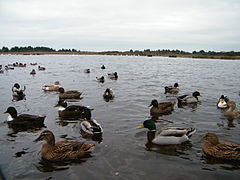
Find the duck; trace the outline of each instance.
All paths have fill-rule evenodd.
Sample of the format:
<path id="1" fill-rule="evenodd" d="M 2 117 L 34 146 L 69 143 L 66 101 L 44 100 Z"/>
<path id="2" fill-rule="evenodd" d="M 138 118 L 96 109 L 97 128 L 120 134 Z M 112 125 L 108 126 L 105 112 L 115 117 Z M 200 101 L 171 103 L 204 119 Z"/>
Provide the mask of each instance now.
<path id="1" fill-rule="evenodd" d="M 65 91 L 63 87 L 60 87 L 58 91 L 60 92 L 59 95 L 59 99 L 80 99 L 80 97 L 82 93 L 78 91 L 74 90 L 69 91 Z"/>
<path id="2" fill-rule="evenodd" d="M 86 73 L 90 73 L 90 69 L 84 69 L 85 74 Z"/>
<path id="3" fill-rule="evenodd" d="M 118 75 L 117 72 L 113 72 L 115 73 L 108 73 L 108 77 L 111 79 L 116 80 L 118 79 Z"/>
<path id="4" fill-rule="evenodd" d="M 5 70 L 14 70 L 14 67 L 10 67 L 6 65 L 5 68 Z"/>
<path id="5" fill-rule="evenodd" d="M 179 91 L 179 85 L 180 84 L 176 83 L 172 86 L 167 86 L 163 87 L 165 88 L 165 94 L 169 93 L 172 94 L 177 94 Z"/>
<path id="6" fill-rule="evenodd" d="M 231 117 L 235 117 L 240 118 L 240 111 L 238 110 L 236 110 L 236 103 L 233 101 L 228 101 L 227 106 L 228 108 L 226 112 L 225 111 L 225 115 Z"/>
<path id="7" fill-rule="evenodd" d="M 107 68 L 103 65 L 102 64 L 101 69 L 105 69 Z"/>
<path id="8" fill-rule="evenodd" d="M 53 133 L 49 130 L 44 130 L 40 135 L 35 141 L 36 142 L 44 140 L 46 143 L 42 145 L 41 151 L 41 155 L 42 159 L 52 162 L 62 162 L 73 161 L 77 161 L 87 156 L 95 149 L 95 145 L 93 144 L 89 144 L 77 141 L 63 141 L 55 142 L 55 137 Z"/>
<path id="9" fill-rule="evenodd" d="M 194 128 L 183 128 L 171 127 L 167 128 L 157 131 L 155 122 L 152 120 L 146 120 L 142 123 L 144 124 L 137 127 L 139 129 L 143 128 L 147 128 L 149 130 L 147 134 L 148 142 L 158 145 L 176 145 L 181 144 L 190 140 L 190 138 L 196 131 L 196 129 Z"/>
<path id="10" fill-rule="evenodd" d="M 44 125 L 44 121 L 46 117 L 46 116 L 33 115 L 27 114 L 22 114 L 18 115 L 17 110 L 16 111 L 15 107 L 9 106 L 11 107 L 8 107 L 6 112 L 4 113 L 9 113 L 9 116 L 7 122 L 10 128 L 16 128 L 25 129 L 32 128 L 43 127 Z"/>
<path id="11" fill-rule="evenodd" d="M 29 73 L 32 75 L 35 75 L 36 73 L 35 69 L 31 69 L 33 70 Z"/>
<path id="12" fill-rule="evenodd" d="M 104 93 L 103 96 L 104 99 L 109 100 L 113 99 L 114 97 L 114 93 L 112 89 L 111 88 L 107 88 Z"/>
<path id="13" fill-rule="evenodd" d="M 218 101 L 217 104 L 217 108 L 224 109 L 228 108 L 227 103 L 229 100 L 230 99 L 226 97 L 228 96 L 221 95 L 221 96 Z"/>
<path id="14" fill-rule="evenodd" d="M 177 102 L 171 101 L 173 102 L 165 102 L 157 103 L 159 102 L 155 99 L 154 98 L 149 106 L 150 108 L 151 106 L 150 113 L 150 117 L 151 115 L 153 119 L 158 119 L 159 116 L 163 115 L 167 115 L 171 114 L 174 109 L 174 107 L 176 103 Z"/>
<path id="15" fill-rule="evenodd" d="M 104 83 L 105 79 L 104 80 L 104 76 L 99 77 L 101 78 L 96 77 L 96 80 L 101 83 Z"/>
<path id="16" fill-rule="evenodd" d="M 41 71 L 47 69 L 44 67 L 38 66 L 38 70 Z"/>
<path id="17" fill-rule="evenodd" d="M 202 136 L 201 140 L 206 142 L 202 147 L 202 151 L 208 156 L 223 160 L 236 161 L 240 161 L 240 144 L 237 144 L 230 142 L 219 141 L 219 140 L 218 136 L 214 133 L 208 133 L 203 137 Z"/>
<path id="18" fill-rule="evenodd" d="M 45 91 L 58 91 L 61 86 L 60 82 L 58 81 L 57 81 L 53 84 L 55 85 L 43 85 L 42 89 Z"/>
<path id="19" fill-rule="evenodd" d="M 72 105 L 68 106 L 67 102 L 64 100 L 59 100 L 57 105 L 54 107 L 59 107 L 58 113 L 60 118 L 61 117 L 63 119 L 80 119 L 78 118 L 82 119 L 84 118 L 83 114 L 83 110 L 88 107 L 77 105 Z"/>
<path id="20" fill-rule="evenodd" d="M 199 103 L 199 101 L 198 97 L 201 96 L 203 96 L 197 91 L 195 91 L 191 94 L 193 95 L 184 95 L 177 97 L 178 103 L 178 107 L 181 107 L 185 105 L 192 104 L 196 104 L 198 101 Z"/>
<path id="21" fill-rule="evenodd" d="M 97 137 L 101 139 L 103 131 L 103 129 L 101 125 L 94 119 L 91 118 L 91 109 L 89 108 L 85 108 L 83 111 L 84 118 L 80 125 L 81 127 L 81 133 L 83 137 Z"/>
<path id="22" fill-rule="evenodd" d="M 33 66 L 37 65 L 37 62 L 33 63 L 31 63 L 29 64 Z"/>
<path id="23" fill-rule="evenodd" d="M 19 87 L 21 86 L 17 83 L 16 82 L 12 88 L 12 95 L 16 97 L 21 97 L 25 96 L 24 90 L 25 92 L 26 88 L 25 85 L 23 89 Z"/>

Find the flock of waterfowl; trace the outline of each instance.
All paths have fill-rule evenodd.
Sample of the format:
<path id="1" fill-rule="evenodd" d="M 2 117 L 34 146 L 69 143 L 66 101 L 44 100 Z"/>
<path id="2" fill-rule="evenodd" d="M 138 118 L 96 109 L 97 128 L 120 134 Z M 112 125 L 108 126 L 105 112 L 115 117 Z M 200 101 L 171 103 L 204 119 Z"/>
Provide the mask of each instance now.
<path id="1" fill-rule="evenodd" d="M 182 95 L 177 97 L 176 101 L 163 102 L 159 102 L 154 98 L 149 106 L 151 118 L 143 122 L 143 125 L 137 127 L 140 128 L 146 128 L 149 130 L 147 134 L 148 142 L 159 146 L 176 145 L 189 141 L 189 138 L 196 132 L 196 128 L 181 128 L 167 128 L 159 130 L 156 129 L 156 123 L 159 117 L 163 115 L 168 115 L 172 113 L 176 104 L 179 107 L 187 106 L 193 104 L 197 104 L 201 95 L 198 91 L 195 91 L 191 94 Z M 59 92 L 59 100 L 56 106 L 59 108 L 58 113 L 61 119 L 81 120 L 81 133 L 83 137 L 90 137 L 96 140 L 101 141 L 103 129 L 97 121 L 91 117 L 91 111 L 94 110 L 87 106 L 75 105 L 68 105 L 68 102 L 72 99 L 80 99 L 82 93 L 75 90 L 66 91 L 58 80 L 52 85 L 43 85 L 41 90 L 48 91 L 54 91 Z M 51 161 L 75 161 L 91 153 L 95 147 L 94 145 L 75 141 L 65 141 L 55 142 L 54 134 L 48 130 L 44 130 L 36 140 L 37 141 L 43 140 L 47 142 L 42 146 L 41 153 L 42 158 Z M 224 160 L 240 161 L 240 145 L 228 142 L 219 141 L 218 136 L 213 133 L 207 133 L 201 140 L 207 142 L 203 145 L 202 149 L 205 155 Z M 7 120 L 9 127 L 18 130 L 33 128 L 35 129 L 43 127 L 45 116 L 22 114 L 18 115 L 17 110 L 13 107 L 8 107 L 5 113 L 9 113 L 9 116 Z M 234 101 L 230 101 L 226 96 L 222 95 L 217 103 L 217 108 L 226 109 L 223 114 L 235 118 L 240 118 L 240 112 L 236 108 L 236 104 Z M 25 97 L 25 92 L 26 87 L 21 88 L 19 84 L 15 83 L 12 88 L 13 99 L 18 100 L 23 100 Z M 179 94 L 179 84 L 176 83 L 172 86 L 164 86 L 165 94 Z M 112 88 L 107 88 L 102 97 L 108 101 L 114 98 L 114 94 Z M 19 63 L 15 63 L 12 65 L 5 66 L 5 70 L 10 67 L 26 67 L 26 64 Z M 117 80 L 118 76 L 117 72 L 109 73 L 107 75 L 109 79 Z M 95 78 L 97 82 L 104 83 L 104 76 Z M 38 71 L 45 70 L 45 68 L 38 66 Z M 90 73 L 90 69 L 85 69 L 84 73 Z M 35 68 L 33 69 L 30 74 L 36 74 Z M 38 64 L 36 63 L 31 63 L 32 67 Z M 100 69 L 105 69 L 104 64 Z M 0 70 L 3 71 L 2 66 L 1 66 Z"/>

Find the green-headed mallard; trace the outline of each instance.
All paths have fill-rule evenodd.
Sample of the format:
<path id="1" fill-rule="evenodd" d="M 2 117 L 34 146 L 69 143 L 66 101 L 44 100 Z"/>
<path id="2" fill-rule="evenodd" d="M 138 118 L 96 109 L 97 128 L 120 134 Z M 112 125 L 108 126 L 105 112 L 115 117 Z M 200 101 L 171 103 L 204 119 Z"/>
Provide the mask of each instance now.
<path id="1" fill-rule="evenodd" d="M 175 83 L 174 86 L 165 86 L 165 95 L 166 93 L 177 94 L 179 91 L 179 84 L 177 83 Z"/>
<path id="2" fill-rule="evenodd" d="M 59 100 L 57 105 L 55 106 L 58 107 L 59 107 L 58 113 L 60 118 L 61 117 L 63 119 L 84 119 L 83 110 L 88 107 L 77 105 L 72 105 L 68 106 L 67 102 L 63 100 Z"/>
<path id="3" fill-rule="evenodd" d="M 229 142 L 227 142 L 219 141 L 219 139 L 217 135 L 213 133 L 207 133 L 201 140 L 206 142 L 203 146 L 202 148 L 203 152 L 207 155 L 218 159 L 236 161 L 240 161 L 240 144 L 236 144 Z"/>
<path id="4" fill-rule="evenodd" d="M 111 88 L 107 88 L 104 93 L 103 96 L 104 99 L 106 100 L 110 100 L 114 98 L 114 94 L 112 89 Z"/>
<path id="5" fill-rule="evenodd" d="M 31 69 L 33 70 L 29 73 L 32 75 L 35 75 L 36 73 L 35 69 Z"/>
<path id="6" fill-rule="evenodd" d="M 47 144 L 43 144 L 41 150 L 41 155 L 43 159 L 54 162 L 61 161 L 76 161 L 90 154 L 95 148 L 96 147 L 92 144 L 86 144 L 82 142 L 72 141 L 65 141 L 55 142 L 55 138 L 53 133 L 48 130 L 44 130 L 40 135 L 35 141 L 45 140 Z"/>
<path id="7" fill-rule="evenodd" d="M 81 123 L 81 133 L 84 138 L 92 138 L 93 140 L 100 141 L 102 140 L 102 136 L 103 130 L 101 126 L 96 120 L 91 118 L 91 109 L 87 108 L 86 107 L 83 111 L 84 119 Z"/>
<path id="8" fill-rule="evenodd" d="M 111 79 L 116 80 L 118 79 L 118 75 L 117 72 L 113 72 L 115 73 L 108 73 L 108 77 Z"/>
<path id="9" fill-rule="evenodd" d="M 178 128 L 172 127 L 174 128 L 169 128 L 163 129 L 159 131 L 156 131 L 156 126 L 154 121 L 152 120 L 145 120 L 141 126 L 138 126 L 139 130 L 141 128 L 146 128 L 149 130 L 147 134 L 148 142 L 159 145 L 175 145 L 180 144 L 184 142 L 189 141 L 189 139 L 196 131 L 196 129 L 194 128 Z"/>
<path id="10" fill-rule="evenodd" d="M 99 77 L 101 78 L 96 77 L 96 81 L 101 82 L 99 83 L 104 83 L 105 81 L 105 80 L 104 76 Z"/>
<path id="11" fill-rule="evenodd" d="M 171 114 L 171 113 L 174 109 L 174 106 L 176 102 L 172 101 L 174 102 L 165 102 L 157 103 L 159 102 L 156 99 L 152 100 L 150 105 L 148 106 L 151 107 L 150 112 L 150 116 L 154 117 L 152 118 L 157 118 L 162 115 L 166 115 Z"/>
<path id="12" fill-rule="evenodd" d="M 46 68 L 44 67 L 38 66 L 38 70 L 41 71 L 46 70 Z"/>
<path id="13" fill-rule="evenodd" d="M 105 69 L 107 68 L 103 65 L 102 64 L 101 69 Z"/>
<path id="14" fill-rule="evenodd" d="M 52 85 L 43 85 L 42 89 L 45 91 L 59 91 L 59 89 L 61 86 L 60 82 L 58 81 L 57 81 Z"/>
<path id="15" fill-rule="evenodd" d="M 61 100 L 66 99 L 80 99 L 80 97 L 82 93 L 78 91 L 74 90 L 70 91 L 65 91 L 64 88 L 60 87 L 59 90 L 60 94 L 59 92 L 59 99 L 63 99 Z"/>
<path id="16" fill-rule="evenodd" d="M 236 110 L 236 103 L 233 101 L 228 101 L 227 106 L 228 108 L 226 112 L 225 111 L 225 115 L 226 115 L 230 117 L 240 117 L 240 111 L 238 110 Z"/>
<path id="17" fill-rule="evenodd" d="M 17 115 L 17 110 L 13 107 L 8 107 L 6 112 L 4 113 L 8 113 L 10 114 L 8 118 L 7 122 L 10 128 L 14 128 L 25 129 L 32 128 L 43 127 L 44 125 L 44 120 L 46 116 L 40 116 L 36 115 L 24 114 Z"/>
<path id="18" fill-rule="evenodd" d="M 198 96 L 203 96 L 197 91 L 196 91 L 191 94 L 193 95 L 184 95 L 177 97 L 178 103 L 178 107 L 182 107 L 190 104 L 197 104 L 199 101 Z"/>
<path id="19" fill-rule="evenodd" d="M 84 69 L 85 74 L 86 73 L 90 73 L 90 69 Z"/>
<path id="20" fill-rule="evenodd" d="M 218 101 L 217 103 L 217 107 L 223 109 L 227 108 L 228 107 L 227 104 L 227 102 L 230 100 L 226 97 L 228 96 L 221 95 L 221 96 Z"/>

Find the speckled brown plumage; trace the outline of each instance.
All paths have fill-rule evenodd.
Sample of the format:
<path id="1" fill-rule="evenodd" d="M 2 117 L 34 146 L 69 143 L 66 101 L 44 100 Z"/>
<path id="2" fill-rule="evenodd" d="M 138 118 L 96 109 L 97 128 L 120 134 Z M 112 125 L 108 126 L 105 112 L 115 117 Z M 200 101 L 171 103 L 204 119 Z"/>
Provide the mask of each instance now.
<path id="1" fill-rule="evenodd" d="M 207 141 L 203 146 L 202 148 L 203 152 L 207 155 L 218 159 L 236 161 L 240 161 L 240 144 L 235 144 L 235 143 L 219 141 L 219 140 L 216 134 L 212 133 L 207 133 L 202 139 L 203 141 Z"/>
<path id="2" fill-rule="evenodd" d="M 60 141 L 55 143 L 55 138 L 52 132 L 48 130 L 44 130 L 41 134 L 35 141 L 45 140 L 47 144 L 42 145 L 41 154 L 42 158 L 51 161 L 55 162 L 56 161 L 76 161 L 84 157 L 92 152 L 95 148 L 96 147 L 92 144 L 86 144 L 82 142 L 72 141 Z"/>

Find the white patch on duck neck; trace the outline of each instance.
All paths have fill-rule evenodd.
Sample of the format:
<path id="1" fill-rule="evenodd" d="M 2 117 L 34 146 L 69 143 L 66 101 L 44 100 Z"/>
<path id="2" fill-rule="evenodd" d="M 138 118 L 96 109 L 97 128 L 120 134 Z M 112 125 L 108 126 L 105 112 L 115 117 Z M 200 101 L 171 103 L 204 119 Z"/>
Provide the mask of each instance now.
<path id="1" fill-rule="evenodd" d="M 225 101 L 221 101 L 218 103 L 218 107 L 221 108 L 226 108 L 227 107 L 227 103 Z"/>
<path id="2" fill-rule="evenodd" d="M 59 111 L 63 111 L 67 108 L 65 108 L 61 106 L 60 106 L 58 110 Z"/>
<path id="3" fill-rule="evenodd" d="M 9 115 L 7 121 L 10 122 L 8 121 L 13 121 L 14 120 L 11 115 Z"/>

